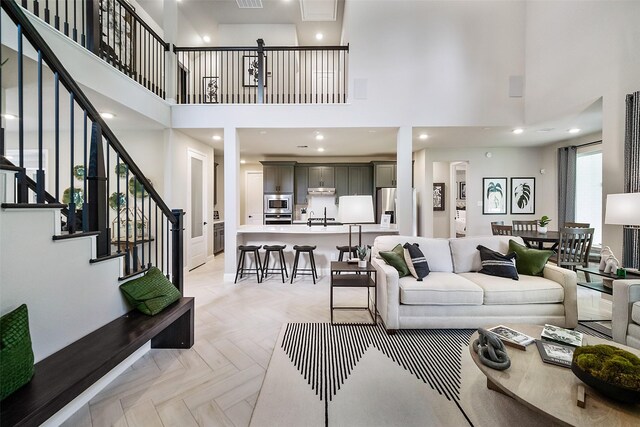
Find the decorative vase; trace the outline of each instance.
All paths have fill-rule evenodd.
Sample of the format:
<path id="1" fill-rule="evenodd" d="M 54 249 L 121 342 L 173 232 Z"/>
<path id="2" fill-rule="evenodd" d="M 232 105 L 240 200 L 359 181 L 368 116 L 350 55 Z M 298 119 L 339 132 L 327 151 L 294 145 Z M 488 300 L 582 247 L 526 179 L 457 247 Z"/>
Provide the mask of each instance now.
<path id="1" fill-rule="evenodd" d="M 546 226 L 540 226 L 542 227 L 538 227 L 538 232 L 544 234 L 548 232 L 546 231 L 548 231 Z"/>
<path id="2" fill-rule="evenodd" d="M 358 260 L 358 267 L 361 268 L 366 268 L 367 266 L 367 261 L 365 260 Z"/>

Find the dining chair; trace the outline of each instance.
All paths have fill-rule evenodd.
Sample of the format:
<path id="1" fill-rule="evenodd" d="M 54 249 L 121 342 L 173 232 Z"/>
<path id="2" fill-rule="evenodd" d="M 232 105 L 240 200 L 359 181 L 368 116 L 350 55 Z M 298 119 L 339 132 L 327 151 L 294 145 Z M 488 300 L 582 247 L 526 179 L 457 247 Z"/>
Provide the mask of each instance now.
<path id="1" fill-rule="evenodd" d="M 512 221 L 513 226 L 513 230 L 516 231 L 537 231 L 538 227 L 538 222 L 537 220 L 525 221 L 517 220 Z"/>
<path id="2" fill-rule="evenodd" d="M 575 270 L 576 266 L 588 267 L 590 250 L 592 245 L 594 230 L 593 228 L 563 228 L 559 234 L 559 243 L 556 255 L 552 256 L 549 260 L 554 262 L 560 267 Z"/>
<path id="3" fill-rule="evenodd" d="M 564 225 L 564 227 L 569 228 L 589 228 L 591 224 L 587 223 L 569 222 L 565 222 Z"/>
<path id="4" fill-rule="evenodd" d="M 497 225 L 499 224 L 493 225 L 492 223 L 492 234 L 495 235 L 506 235 L 510 236 L 513 235 L 513 227 L 509 225 Z"/>

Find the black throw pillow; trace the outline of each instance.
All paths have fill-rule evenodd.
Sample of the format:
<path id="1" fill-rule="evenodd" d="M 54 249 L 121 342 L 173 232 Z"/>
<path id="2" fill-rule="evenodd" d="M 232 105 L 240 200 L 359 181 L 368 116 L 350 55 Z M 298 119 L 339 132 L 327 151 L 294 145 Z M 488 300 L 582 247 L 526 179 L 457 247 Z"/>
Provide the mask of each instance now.
<path id="1" fill-rule="evenodd" d="M 403 246 L 405 250 L 404 254 L 407 265 L 412 276 L 420 281 L 430 273 L 429 265 L 424 255 L 420 249 L 418 243 L 411 244 L 407 242 Z"/>
<path id="2" fill-rule="evenodd" d="M 514 251 L 505 255 L 478 244 L 477 249 L 480 253 L 482 268 L 479 273 L 495 276 L 509 278 L 515 280 L 519 280 L 518 273 L 513 259 L 517 259 L 517 255 Z"/>

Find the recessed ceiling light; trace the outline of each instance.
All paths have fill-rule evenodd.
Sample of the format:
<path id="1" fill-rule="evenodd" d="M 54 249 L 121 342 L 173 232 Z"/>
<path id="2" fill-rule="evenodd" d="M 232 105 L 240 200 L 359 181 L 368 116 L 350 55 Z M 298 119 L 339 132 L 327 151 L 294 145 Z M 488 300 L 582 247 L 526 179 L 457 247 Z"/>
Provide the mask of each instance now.
<path id="1" fill-rule="evenodd" d="M 521 128 L 517 128 L 513 130 L 512 129 L 512 133 L 517 134 L 521 134 L 525 131 Z"/>
<path id="2" fill-rule="evenodd" d="M 316 33 L 315 37 L 317 41 L 318 40 L 322 40 L 323 38 L 323 34 L 321 33 Z"/>
<path id="3" fill-rule="evenodd" d="M 318 150 L 316 151 L 320 152 L 324 152 L 325 150 L 324 148 L 320 147 L 316 149 Z"/>
<path id="4" fill-rule="evenodd" d="M 204 35 L 206 36 L 202 36 L 204 37 L 202 38 L 205 43 L 209 43 L 211 40 L 211 39 L 208 35 Z"/>
<path id="5" fill-rule="evenodd" d="M 567 131 L 572 134 L 578 133 L 582 130 L 578 128 L 572 128 Z"/>
<path id="6" fill-rule="evenodd" d="M 3 117 L 7 120 L 13 120 L 17 119 L 17 116 L 16 116 L 12 114 L 4 114 Z"/>
<path id="7" fill-rule="evenodd" d="M 424 133 L 423 133 L 419 135 L 419 139 L 424 140 L 428 139 L 428 134 Z"/>
<path id="8" fill-rule="evenodd" d="M 107 112 L 104 112 L 100 113 L 101 117 L 108 120 L 115 118 L 117 116 L 113 113 Z"/>
<path id="9" fill-rule="evenodd" d="M 223 138 L 219 135 L 213 135 L 212 139 L 218 141 L 219 141 Z"/>
<path id="10" fill-rule="evenodd" d="M 319 141 L 324 139 L 324 136 L 321 134 L 317 134 L 315 137 L 315 139 Z"/>
<path id="11" fill-rule="evenodd" d="M 246 160 L 242 159 L 240 161 L 241 164 L 246 164 Z"/>

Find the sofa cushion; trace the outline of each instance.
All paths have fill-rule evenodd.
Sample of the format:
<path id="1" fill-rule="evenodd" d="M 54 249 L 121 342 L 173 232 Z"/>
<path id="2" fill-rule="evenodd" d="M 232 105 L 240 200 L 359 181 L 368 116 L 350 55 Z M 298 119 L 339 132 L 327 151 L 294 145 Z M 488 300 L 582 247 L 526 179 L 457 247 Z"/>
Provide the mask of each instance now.
<path id="1" fill-rule="evenodd" d="M 453 271 L 457 273 L 476 272 L 482 269 L 480 255 L 476 248 L 478 245 L 482 245 L 490 249 L 504 254 L 508 252 L 508 248 L 509 240 L 513 239 L 516 243 L 524 244 L 523 240 L 519 237 L 507 236 L 487 236 L 483 237 L 475 237 L 455 238 L 449 240 L 452 260 L 453 264 Z M 428 264 L 432 266 L 430 259 Z"/>
<path id="2" fill-rule="evenodd" d="M 372 249 L 372 257 L 378 257 L 379 251 L 390 251 L 398 244 L 403 245 L 407 242 L 412 243 L 418 243 L 428 263 L 431 272 L 453 272 L 453 267 L 448 239 L 440 239 L 420 237 L 395 235 L 377 236 Z"/>
<path id="3" fill-rule="evenodd" d="M 509 253 L 505 255 L 499 252 L 487 248 L 482 245 L 478 245 L 477 249 L 480 253 L 482 269 L 478 273 L 507 278 L 514 280 L 518 280 L 518 272 L 517 272 L 514 260 L 517 256 L 514 252 Z"/>
<path id="4" fill-rule="evenodd" d="M 418 282 L 414 277 L 410 276 L 399 279 L 400 295 L 400 303 L 414 305 L 481 305 L 483 302 L 483 290 L 472 282 L 458 275 L 452 273 L 436 272 L 432 272 L 424 278 L 422 282 Z"/>
<path id="5" fill-rule="evenodd" d="M 516 268 L 519 274 L 538 276 L 543 276 L 544 267 L 550 257 L 554 255 L 554 252 L 550 250 L 541 250 L 527 247 L 512 240 L 509 240 L 509 251 L 515 252 L 517 254 L 516 263 Z"/>
<path id="6" fill-rule="evenodd" d="M 423 253 L 420 249 L 418 243 L 411 244 L 407 242 L 404 246 L 404 255 L 406 263 L 411 275 L 419 281 L 421 281 L 428 275 L 430 271 L 428 263 Z"/>
<path id="7" fill-rule="evenodd" d="M 380 255 L 387 264 L 392 266 L 398 271 L 399 277 L 403 277 L 410 274 L 410 272 L 406 262 L 404 258 L 404 250 L 400 244 L 398 244 L 390 251 L 383 251 L 379 252 Z"/>
<path id="8" fill-rule="evenodd" d="M 536 276 L 531 276 L 521 275 L 519 281 L 514 281 L 510 279 L 484 275 L 479 273 L 462 273 L 461 276 L 482 288 L 484 292 L 484 304 L 489 305 L 520 304 L 535 304 L 562 303 L 564 299 L 564 289 L 560 284 L 551 280 Z"/>
<path id="9" fill-rule="evenodd" d="M 634 323 L 640 324 L 640 301 L 638 301 L 633 304 L 632 309 L 631 317 Z"/>

